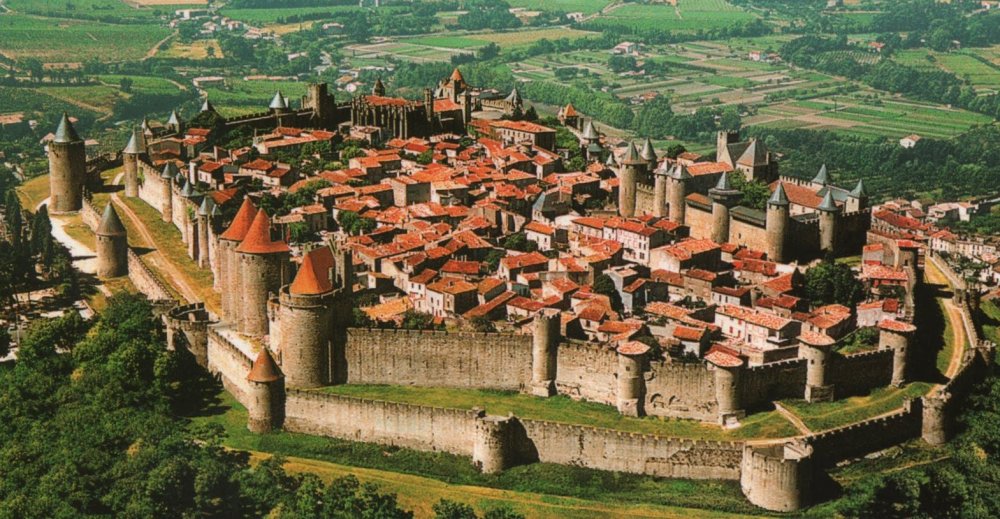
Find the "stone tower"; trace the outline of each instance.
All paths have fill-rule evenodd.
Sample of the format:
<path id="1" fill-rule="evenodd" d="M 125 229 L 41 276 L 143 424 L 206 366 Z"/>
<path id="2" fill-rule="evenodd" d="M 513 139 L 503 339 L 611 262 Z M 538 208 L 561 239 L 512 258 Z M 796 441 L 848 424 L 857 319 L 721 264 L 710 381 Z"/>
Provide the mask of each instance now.
<path id="1" fill-rule="evenodd" d="M 916 331 L 916 327 L 911 324 L 893 320 L 882 320 L 878 326 L 880 331 L 879 344 L 879 349 L 893 351 L 893 364 L 891 385 L 898 387 L 906 383 L 907 379 L 907 362 L 911 336 Z"/>
<path id="2" fill-rule="evenodd" d="M 836 231 L 837 221 L 840 211 L 833 198 L 832 191 L 828 189 L 818 209 L 819 215 L 820 250 L 824 252 L 836 253 Z"/>
<path id="3" fill-rule="evenodd" d="M 813 448 L 802 440 L 785 444 L 759 445 L 748 444 L 744 446 L 740 475 L 741 490 L 750 502 L 767 510 L 781 512 L 793 512 L 806 506 L 811 502 L 814 475 Z"/>
<path id="4" fill-rule="evenodd" d="M 210 196 L 205 196 L 202 201 L 197 212 L 196 218 L 197 234 L 197 252 L 196 259 L 199 266 L 203 268 L 209 267 L 211 263 L 210 251 L 211 217 L 216 205 Z"/>
<path id="5" fill-rule="evenodd" d="M 172 162 L 167 162 L 161 174 L 161 217 L 164 222 L 172 223 L 173 213 L 173 204 L 172 200 L 173 194 L 172 185 L 175 177 L 179 174 L 177 166 Z"/>
<path id="6" fill-rule="evenodd" d="M 288 387 L 311 388 L 329 385 L 333 379 L 332 358 L 332 330 L 335 320 L 335 298 L 337 294 L 332 280 L 334 259 L 333 251 L 327 245 L 312 250 L 304 254 L 300 268 L 292 283 L 282 288 L 279 297 L 278 321 L 280 328 L 279 350 L 282 369 L 286 377 Z"/>
<path id="7" fill-rule="evenodd" d="M 646 162 L 640 155 L 633 142 L 630 142 L 623 159 L 620 171 L 619 184 L 619 215 L 628 218 L 635 216 L 637 185 L 638 180 L 646 166 Z"/>
<path id="8" fill-rule="evenodd" d="M 653 215 L 659 217 L 664 217 L 668 216 L 667 201 L 668 181 L 668 177 L 670 173 L 667 168 L 667 164 L 665 161 L 662 166 L 654 170 L 654 202 Z"/>
<path id="9" fill-rule="evenodd" d="M 557 369 L 558 346 L 561 339 L 561 314 L 557 311 L 542 311 L 534 317 L 534 326 L 532 356 L 532 394 L 541 397 L 548 397 L 556 394 L 555 382 Z"/>
<path id="10" fill-rule="evenodd" d="M 720 178 L 716 186 L 709 190 L 709 195 L 712 200 L 712 240 L 717 243 L 722 244 L 729 241 L 730 209 L 739 203 L 741 196 L 741 192 L 733 188 L 731 184 L 727 173 L 723 173 Z"/>
<path id="11" fill-rule="evenodd" d="M 618 410 L 622 415 L 636 417 L 644 415 L 645 382 L 643 375 L 646 354 L 650 348 L 645 344 L 637 341 L 633 341 L 620 345 L 617 350 L 618 355 L 616 403 Z"/>
<path id="12" fill-rule="evenodd" d="M 138 196 L 138 188 L 139 184 L 138 175 L 138 164 L 140 155 L 145 153 L 144 139 L 137 129 L 133 129 L 132 135 L 126 146 L 122 151 L 125 189 L 125 196 L 133 198 Z"/>
<path id="13" fill-rule="evenodd" d="M 250 431 L 257 433 L 266 433 L 280 427 L 283 420 L 283 378 L 267 347 L 263 347 L 254 362 L 247 376 L 248 388 L 248 400 L 246 405 L 248 413 L 248 419 L 247 426 Z"/>
<path id="14" fill-rule="evenodd" d="M 640 153 L 640 157 L 646 162 L 646 171 L 649 172 L 656 170 L 658 158 L 651 141 L 649 138 L 646 138 Z"/>
<path id="15" fill-rule="evenodd" d="M 765 227 L 766 235 L 767 256 L 770 261 L 781 263 L 786 261 L 785 252 L 789 214 L 789 202 L 782 183 L 779 182 L 776 188 L 767 202 Z"/>
<path id="16" fill-rule="evenodd" d="M 517 424 L 513 416 L 506 417 L 481 415 L 476 417 L 472 457 L 473 463 L 483 474 L 493 474 L 501 472 L 512 464 L 515 451 L 512 436 Z"/>
<path id="17" fill-rule="evenodd" d="M 63 113 L 53 139 L 48 145 L 48 154 L 50 177 L 50 195 L 49 212 L 55 214 L 79 211 L 82 207 L 83 191 L 86 175 L 86 156 L 84 140 L 78 135 L 67 114 Z"/>
<path id="18" fill-rule="evenodd" d="M 713 367 L 714 372 L 715 392 L 720 425 L 735 425 L 736 421 L 744 415 L 740 398 L 740 380 L 744 361 L 738 357 L 724 352 L 717 351 L 708 353 L 705 358 Z"/>
<path id="19" fill-rule="evenodd" d="M 102 278 L 109 278 L 122 276 L 128 273 L 128 255 L 127 233 L 119 217 L 113 208 L 112 203 L 109 201 L 106 207 L 101 221 L 96 231 L 97 275 Z"/>
<path id="20" fill-rule="evenodd" d="M 834 387 L 827 382 L 832 347 L 836 341 L 825 335 L 813 332 L 803 332 L 800 336 L 799 356 L 806 360 L 806 383 L 804 399 L 808 402 L 822 402 L 834 400 Z"/>
<path id="21" fill-rule="evenodd" d="M 858 183 L 854 189 L 849 194 L 846 203 L 846 212 L 851 213 L 860 211 L 866 209 L 868 205 L 868 196 L 866 188 L 864 184 L 863 179 L 859 179 Z"/>
<path id="22" fill-rule="evenodd" d="M 683 225 L 685 222 L 687 189 L 687 181 L 692 178 L 684 165 L 677 164 L 671 172 L 668 180 L 669 202 L 669 211 L 668 216 L 670 220 Z"/>
<path id="23" fill-rule="evenodd" d="M 180 134 L 183 130 L 183 123 L 178 115 L 174 109 L 171 114 L 166 124 L 167 128 L 172 132 L 176 134 Z"/>
<path id="24" fill-rule="evenodd" d="M 219 264 L 221 300 L 224 319 L 234 325 L 238 325 L 240 318 L 240 311 L 243 307 L 242 297 L 240 293 L 241 279 L 238 258 L 235 250 L 246 235 L 257 214 L 257 211 L 247 196 L 229 226 L 219 237 L 216 244 L 216 253 Z"/>
<path id="25" fill-rule="evenodd" d="M 256 215 L 242 242 L 235 250 L 237 254 L 240 274 L 240 287 L 238 304 L 242 305 L 238 331 L 247 335 L 258 336 L 267 335 L 269 326 L 268 313 L 268 301 L 272 294 L 277 294 L 287 279 L 288 263 L 290 248 L 282 241 L 271 240 L 270 218 L 264 210 L 259 210 Z"/>

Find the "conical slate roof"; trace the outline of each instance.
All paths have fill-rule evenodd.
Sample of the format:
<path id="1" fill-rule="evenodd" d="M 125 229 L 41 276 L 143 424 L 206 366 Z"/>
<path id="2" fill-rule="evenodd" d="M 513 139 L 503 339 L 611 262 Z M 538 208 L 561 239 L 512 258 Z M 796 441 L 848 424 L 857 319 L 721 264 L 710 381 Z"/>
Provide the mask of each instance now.
<path id="1" fill-rule="evenodd" d="M 205 101 L 204 101 L 200 110 L 202 112 L 215 112 L 216 110 L 207 97 L 206 97 Z"/>
<path id="2" fill-rule="evenodd" d="M 280 90 L 276 92 L 269 105 L 269 109 L 284 109 L 288 108 L 286 101 Z"/>
<path id="3" fill-rule="evenodd" d="M 630 164 L 640 164 L 644 162 L 644 161 L 640 156 L 634 142 L 630 142 L 623 158 L 623 163 L 627 165 Z"/>
<path id="4" fill-rule="evenodd" d="M 144 140 L 139 133 L 134 127 L 131 136 L 126 146 L 123 151 L 123 153 L 130 154 L 140 154 L 145 152 Z"/>
<path id="5" fill-rule="evenodd" d="M 658 159 L 650 139 L 646 138 L 642 149 L 640 153 L 641 158 L 647 161 L 652 161 Z"/>
<path id="6" fill-rule="evenodd" d="M 149 125 L 148 118 L 144 116 L 141 125 L 141 129 L 144 133 L 151 130 Z"/>
<path id="7" fill-rule="evenodd" d="M 267 383 L 274 382 L 280 379 L 280 372 L 273 359 L 267 347 L 264 347 L 258 355 L 251 368 L 247 376 L 248 381 L 260 383 Z"/>
<path id="8" fill-rule="evenodd" d="M 248 254 L 271 254 L 288 252 L 291 250 L 284 241 L 272 241 L 270 235 L 270 219 L 267 213 L 263 209 L 258 211 L 241 244 L 236 248 L 236 252 Z"/>
<path id="9" fill-rule="evenodd" d="M 170 126 L 178 125 L 180 124 L 180 120 L 178 115 L 175 110 L 173 110 L 167 122 L 167 125 Z"/>
<path id="10" fill-rule="evenodd" d="M 514 104 L 522 104 L 522 99 L 520 93 L 515 86 L 505 100 Z"/>
<path id="11" fill-rule="evenodd" d="M 214 201 L 210 196 L 205 196 L 202 201 L 201 205 L 199 206 L 198 213 L 199 216 L 208 216 L 212 214 L 216 208 Z"/>
<path id="12" fill-rule="evenodd" d="M 330 270 L 333 266 L 334 260 L 333 253 L 329 247 L 324 246 L 312 250 L 304 255 L 300 268 L 289 288 L 290 294 L 303 295 L 317 295 L 332 291 L 333 285 L 330 276 Z"/>
<path id="13" fill-rule="evenodd" d="M 604 152 L 603 147 L 599 143 L 595 142 L 591 142 L 587 147 L 587 152 L 593 155 L 598 155 Z"/>
<path id="14" fill-rule="evenodd" d="M 729 191 L 733 190 L 731 183 L 729 179 L 728 173 L 723 172 L 713 190 L 722 191 Z"/>
<path id="15" fill-rule="evenodd" d="M 595 127 L 594 126 L 592 121 L 588 120 L 584 127 L 582 135 L 583 139 L 594 140 L 598 140 L 600 136 Z"/>
<path id="16" fill-rule="evenodd" d="M 832 190 L 827 190 L 826 194 L 823 199 L 821 203 L 817 209 L 820 211 L 829 212 L 836 212 L 840 209 L 836 205 L 833 197 Z"/>
<path id="17" fill-rule="evenodd" d="M 854 189 L 850 192 L 850 196 L 857 198 L 862 198 L 867 196 L 866 189 L 863 182 L 863 179 L 859 179 L 858 183 Z"/>
<path id="18" fill-rule="evenodd" d="M 228 229 L 221 234 L 219 238 L 231 241 L 242 241 L 246 235 L 256 216 L 257 210 L 253 205 L 247 196 L 243 201 Z"/>
<path id="19" fill-rule="evenodd" d="M 752 167 L 766 165 L 768 152 L 766 147 L 763 143 L 756 139 L 753 139 L 738 160 L 737 163 L 743 165 Z"/>
<path id="20" fill-rule="evenodd" d="M 812 180 L 812 183 L 823 185 L 827 185 L 830 183 L 829 174 L 828 175 L 826 164 L 823 164 L 817 174 Z"/>
<path id="21" fill-rule="evenodd" d="M 189 181 L 185 178 L 182 182 L 182 187 L 180 191 L 180 194 L 182 197 L 189 198 L 195 195 L 194 189 Z"/>
<path id="22" fill-rule="evenodd" d="M 178 173 L 178 169 L 176 165 L 172 162 L 167 162 L 161 174 L 161 178 L 168 179 L 173 179 Z"/>
<path id="23" fill-rule="evenodd" d="M 776 188 L 770 197 L 767 202 L 768 205 L 774 205 L 785 206 L 789 205 L 789 201 L 786 194 L 782 183 L 778 182 Z"/>
<path id="24" fill-rule="evenodd" d="M 96 232 L 97 235 L 104 236 L 122 236 L 126 235 L 126 230 L 116 212 L 113 208 L 113 204 L 109 202 L 106 206 L 101 220 Z"/>
<path id="25" fill-rule="evenodd" d="M 381 79 L 382 78 L 377 78 L 373 86 L 372 90 L 372 94 L 378 96 L 383 96 L 385 93 L 385 86 Z"/>
<path id="26" fill-rule="evenodd" d="M 670 176 L 675 179 L 680 180 L 686 180 L 692 178 L 685 165 L 678 163 L 671 172 Z"/>
<path id="27" fill-rule="evenodd" d="M 611 167 L 617 166 L 618 164 L 615 158 L 614 153 L 609 153 L 607 158 L 605 162 L 605 165 Z"/>
<path id="28" fill-rule="evenodd" d="M 73 143 L 82 141 L 75 129 L 66 112 L 64 112 L 57 128 L 53 141 L 55 143 L 59 143 L 63 144 L 68 143 Z"/>

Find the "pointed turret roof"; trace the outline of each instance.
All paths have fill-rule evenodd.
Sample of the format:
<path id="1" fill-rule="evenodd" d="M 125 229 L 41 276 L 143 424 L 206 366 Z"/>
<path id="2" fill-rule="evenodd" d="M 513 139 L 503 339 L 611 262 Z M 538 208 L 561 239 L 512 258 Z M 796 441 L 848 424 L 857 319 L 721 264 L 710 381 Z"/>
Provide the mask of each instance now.
<path id="1" fill-rule="evenodd" d="M 261 209 L 257 213 L 243 240 L 236 249 L 237 252 L 248 254 L 271 254 L 288 252 L 291 250 L 284 241 L 272 241 L 270 236 L 271 232 L 270 227 L 270 219 L 265 210 Z"/>
<path id="2" fill-rule="evenodd" d="M 507 101 L 512 103 L 516 105 L 522 104 L 523 101 L 519 92 L 515 86 L 510 93 L 505 99 Z"/>
<path id="3" fill-rule="evenodd" d="M 257 210 L 250 201 L 249 197 L 245 197 L 240 207 L 230 225 L 220 236 L 221 239 L 232 241 L 242 241 L 246 235 L 256 216 Z"/>
<path id="4" fill-rule="evenodd" d="M 122 153 L 131 154 L 140 154 L 145 152 L 144 140 L 137 129 L 134 128 L 127 144 Z"/>
<path id="5" fill-rule="evenodd" d="M 198 212 L 199 216 L 207 216 L 211 215 L 214 211 L 216 207 L 213 199 L 209 196 L 205 196 L 202 201 L 201 205 L 199 207 Z"/>
<path id="6" fill-rule="evenodd" d="M 280 90 L 276 92 L 269 105 L 269 109 L 284 109 L 288 108 L 285 98 Z"/>
<path id="7" fill-rule="evenodd" d="M 281 378 L 280 372 L 267 347 L 263 347 L 254 362 L 247 376 L 248 381 L 260 383 L 269 383 L 277 381 Z"/>
<path id="8" fill-rule="evenodd" d="M 863 198 L 867 196 L 866 189 L 864 185 L 863 179 L 859 179 L 859 180 L 855 188 L 850 192 L 850 196 L 857 198 Z"/>
<path id="9" fill-rule="evenodd" d="M 584 127 L 582 135 L 583 139 L 594 140 L 599 140 L 600 136 L 593 124 L 592 120 L 588 120 Z"/>
<path id="10" fill-rule="evenodd" d="M 618 165 L 617 161 L 614 155 L 614 153 L 609 153 L 607 158 L 605 162 L 605 165 L 610 167 L 614 167 Z"/>
<path id="11" fill-rule="evenodd" d="M 630 141 L 622 162 L 627 165 L 630 164 L 640 164 L 645 162 L 641 157 L 636 147 L 634 142 Z"/>
<path id="12" fill-rule="evenodd" d="M 180 191 L 180 194 L 182 197 L 189 198 L 195 195 L 195 192 L 192 186 L 192 183 L 185 178 L 184 178 L 182 182 L 182 187 Z"/>
<path id="13" fill-rule="evenodd" d="M 164 167 L 161 174 L 161 178 L 168 179 L 173 179 L 178 173 L 178 169 L 176 165 L 172 162 L 167 162 Z"/>
<path id="14" fill-rule="evenodd" d="M 723 172 L 718 181 L 714 189 L 718 191 L 730 191 L 733 189 L 727 172 Z"/>
<path id="15" fill-rule="evenodd" d="M 652 161 L 658 159 L 650 139 L 646 138 L 641 151 L 640 155 L 644 160 L 648 161 Z"/>
<path id="16" fill-rule="evenodd" d="M 78 142 L 82 141 L 75 129 L 66 112 L 64 112 L 61 118 L 52 142 L 61 144 Z"/>
<path id="17" fill-rule="evenodd" d="M 458 67 L 455 67 L 450 77 L 450 80 L 454 82 L 464 82 L 464 78 L 460 71 Z"/>
<path id="18" fill-rule="evenodd" d="M 304 255 L 300 268 L 289 288 L 290 294 L 303 295 L 319 295 L 330 291 L 334 288 L 329 275 L 335 261 L 330 247 L 324 246 L 312 250 Z"/>
<path id="19" fill-rule="evenodd" d="M 829 175 L 827 171 L 827 167 L 825 163 L 823 163 L 816 176 L 810 182 L 822 185 L 828 185 L 830 182 Z"/>
<path id="20" fill-rule="evenodd" d="M 738 164 L 754 167 L 766 165 L 768 162 L 768 151 L 765 145 L 757 139 L 752 139 L 746 149 L 737 161 Z"/>
<path id="21" fill-rule="evenodd" d="M 97 235 L 104 236 L 122 236 L 126 235 L 126 230 L 116 212 L 113 208 L 113 204 L 109 202 L 105 208 L 102 218 L 96 232 Z"/>
<path id="22" fill-rule="evenodd" d="M 672 170 L 670 176 L 675 179 L 680 180 L 686 180 L 692 178 L 692 175 L 688 171 L 686 167 L 682 164 L 678 163 Z"/>
<path id="23" fill-rule="evenodd" d="M 180 120 L 176 110 L 172 110 L 171 114 L 167 122 L 168 127 L 169 126 L 176 125 L 180 125 Z"/>
<path id="24" fill-rule="evenodd" d="M 150 127 L 147 116 L 144 116 L 141 125 L 141 129 L 143 132 L 150 131 Z"/>
<path id="25" fill-rule="evenodd" d="M 375 80 L 372 90 L 372 94 L 378 96 L 385 96 L 385 86 L 380 77 Z"/>
<path id="26" fill-rule="evenodd" d="M 214 112 L 216 111 L 214 107 L 211 103 L 207 96 L 204 101 L 200 110 L 202 112 Z"/>
<path id="27" fill-rule="evenodd" d="M 572 103 L 568 103 L 562 110 L 562 115 L 565 117 L 577 117 L 578 113 Z"/>
<path id="28" fill-rule="evenodd" d="M 823 198 L 821 203 L 817 209 L 824 212 L 835 212 L 839 211 L 839 209 L 835 202 L 833 197 L 832 190 L 827 190 L 826 194 Z"/>
<path id="29" fill-rule="evenodd" d="M 776 189 L 772 193 L 767 202 L 768 205 L 774 205 L 785 206 L 789 205 L 789 201 L 786 194 L 782 183 L 778 181 Z"/>

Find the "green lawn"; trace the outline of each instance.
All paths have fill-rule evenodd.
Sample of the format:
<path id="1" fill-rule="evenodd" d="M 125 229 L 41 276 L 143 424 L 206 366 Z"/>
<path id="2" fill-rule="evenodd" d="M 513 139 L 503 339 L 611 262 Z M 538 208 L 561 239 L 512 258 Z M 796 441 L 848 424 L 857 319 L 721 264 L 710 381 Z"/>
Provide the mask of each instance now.
<path id="1" fill-rule="evenodd" d="M 664 419 L 653 417 L 639 419 L 622 416 L 614 407 L 596 403 L 573 400 L 564 396 L 541 398 L 513 392 L 401 386 L 361 385 L 342 385 L 323 388 L 323 392 L 356 397 L 430 406 L 462 409 L 481 408 L 494 415 L 506 415 L 510 413 L 522 418 L 591 426 L 640 433 L 703 439 L 732 440 L 751 438 L 771 438 L 793 436 L 797 433 L 792 426 L 776 412 L 754 414 L 745 419 L 741 428 L 730 430 L 692 420 Z"/>
<path id="2" fill-rule="evenodd" d="M 29 211 L 34 212 L 39 204 L 48 197 L 50 192 L 49 175 L 45 174 L 28 180 L 16 188 L 23 207 Z"/>
<path id="3" fill-rule="evenodd" d="M 510 504 L 530 517 L 563 517 L 586 518 L 611 517 L 729 517 L 755 515 L 763 513 L 744 500 L 736 481 L 700 481 L 657 478 L 550 464 L 537 463 L 513 468 L 496 475 L 483 475 L 476 471 L 469 458 L 439 452 L 433 453 L 285 432 L 254 434 L 246 430 L 246 410 L 227 393 L 222 393 L 220 404 L 203 415 L 192 418 L 193 425 L 218 424 L 226 430 L 225 445 L 235 449 L 283 455 L 338 464 L 333 468 L 339 474 L 354 473 L 360 478 L 375 481 L 387 491 L 400 492 L 401 502 L 422 511 L 443 497 L 484 505 Z M 293 460 L 293 468 L 313 471 L 313 467 L 303 467 Z M 483 489 L 497 489 L 503 492 L 487 492 Z"/>
<path id="4" fill-rule="evenodd" d="M 918 397 L 927 393 L 932 385 L 925 382 L 915 382 L 900 388 L 881 388 L 873 390 L 869 395 L 852 397 L 831 402 L 819 403 L 808 403 L 802 400 L 786 400 L 781 402 L 783 406 L 797 415 L 814 433 L 865 420 L 901 408 L 905 400 Z"/>

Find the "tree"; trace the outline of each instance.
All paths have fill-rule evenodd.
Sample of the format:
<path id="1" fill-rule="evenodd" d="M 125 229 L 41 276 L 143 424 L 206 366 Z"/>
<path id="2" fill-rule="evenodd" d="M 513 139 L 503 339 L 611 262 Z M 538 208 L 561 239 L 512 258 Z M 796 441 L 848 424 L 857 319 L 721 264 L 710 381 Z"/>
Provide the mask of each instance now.
<path id="1" fill-rule="evenodd" d="M 737 174 L 730 175 L 733 187 L 741 191 L 742 195 L 742 205 L 760 210 L 765 210 L 767 201 L 771 195 L 769 187 L 763 182 L 759 180 L 747 180 L 743 174 L 737 172 Z"/>
<path id="2" fill-rule="evenodd" d="M 613 309 L 620 311 L 623 306 L 621 297 L 612 279 L 606 274 L 601 274 L 596 277 L 591 290 L 596 294 L 607 296 L 611 303 Z"/>
<path id="3" fill-rule="evenodd" d="M 10 235 L 12 244 L 16 247 L 20 245 L 24 230 L 24 221 L 22 209 L 17 193 L 14 189 L 7 189 L 4 205 L 5 211 L 5 219 Z"/>
<path id="4" fill-rule="evenodd" d="M 519 232 L 507 236 L 502 242 L 502 246 L 507 249 L 523 252 L 534 252 L 538 250 L 538 244 L 532 240 L 528 240 L 524 232 Z"/>
<path id="5" fill-rule="evenodd" d="M 402 321 L 402 328 L 407 329 L 429 329 L 433 328 L 434 315 L 410 309 L 404 313 Z"/>
<path id="6" fill-rule="evenodd" d="M 492 249 L 487 255 L 484 261 L 484 265 L 486 268 L 487 272 L 494 273 L 498 270 L 499 264 L 501 259 L 507 255 L 503 250 L 496 249 Z"/>
<path id="7" fill-rule="evenodd" d="M 119 82 L 119 85 L 122 92 L 127 93 L 131 93 L 134 82 L 135 81 L 128 77 L 122 77 Z"/>
<path id="8" fill-rule="evenodd" d="M 474 509 L 470 505 L 442 499 L 437 503 L 433 505 L 433 510 L 435 514 L 435 519 L 478 519 Z"/>
<path id="9" fill-rule="evenodd" d="M 470 319 L 470 324 L 475 331 L 480 332 L 496 332 L 496 328 L 493 322 L 486 316 L 477 316 Z"/>
<path id="10" fill-rule="evenodd" d="M 608 60 L 608 66 L 610 70 L 616 73 L 621 73 L 629 71 L 633 71 L 637 69 L 637 61 L 635 57 L 630 55 L 619 55 L 611 55 Z"/>
<path id="11" fill-rule="evenodd" d="M 857 279 L 849 266 L 834 262 L 832 257 L 827 257 L 824 261 L 806 271 L 805 276 L 805 291 L 808 298 L 816 304 L 841 304 L 852 308 L 864 298 L 864 288 L 861 282 Z"/>
<path id="12" fill-rule="evenodd" d="M 430 164 L 433 160 L 434 151 L 433 149 L 429 149 L 420 153 L 416 159 L 417 164 L 426 165 Z"/>
<path id="13" fill-rule="evenodd" d="M 8 329 L 6 328 L 0 328 L 0 359 L 5 358 L 11 352 L 12 339 Z"/>

